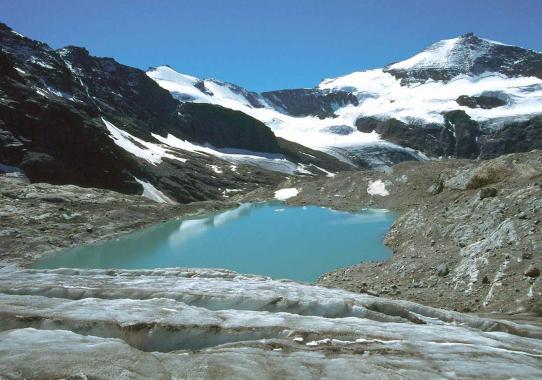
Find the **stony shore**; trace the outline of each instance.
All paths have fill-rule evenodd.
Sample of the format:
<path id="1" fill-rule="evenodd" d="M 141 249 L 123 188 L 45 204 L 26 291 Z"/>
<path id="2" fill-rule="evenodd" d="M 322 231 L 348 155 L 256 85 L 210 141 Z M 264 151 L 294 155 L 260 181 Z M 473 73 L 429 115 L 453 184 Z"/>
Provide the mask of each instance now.
<path id="1" fill-rule="evenodd" d="M 331 177 L 290 177 L 280 188 L 295 187 L 300 193 L 287 201 L 290 205 L 311 204 L 353 211 L 366 207 L 391 209 L 399 216 L 384 240 L 394 253 L 387 262 L 361 264 L 322 275 L 317 284 L 395 299 L 404 299 L 431 306 L 467 312 L 508 314 L 525 313 L 538 315 L 542 313 L 541 277 L 536 273 L 542 266 L 542 152 L 534 151 L 529 153 L 514 154 L 487 161 L 451 160 L 400 163 L 386 173 L 367 171 L 343 172 Z M 2 176 L 0 180 L 0 229 L 0 258 L 2 265 L 26 266 L 38 258 L 62 248 L 113 238 L 140 228 L 184 215 L 192 215 L 233 207 L 239 202 L 271 200 L 275 189 L 265 188 L 232 198 L 230 202 L 202 202 L 174 206 L 155 203 L 141 197 L 124 195 L 104 190 L 42 184 L 29 184 L 17 178 Z M 367 187 L 381 180 L 388 195 L 368 194 Z"/>
<path id="2" fill-rule="evenodd" d="M 0 176 L 0 322 L 0 377 L 8 379 L 91 378 L 329 378 L 338 379 L 386 377 L 427 378 L 539 378 L 541 368 L 540 275 L 535 272 L 541 265 L 542 156 L 539 151 L 502 157 L 491 161 L 437 161 L 399 164 L 387 173 L 345 172 L 330 178 L 291 178 L 279 188 L 296 188 L 299 194 L 287 200 L 290 205 L 315 204 L 349 211 L 367 207 L 392 209 L 399 216 L 384 240 L 394 252 L 387 262 L 364 264 L 322 275 L 317 286 L 220 270 L 174 269 L 138 270 L 100 270 L 78 269 L 32 270 L 21 268 L 60 248 L 112 238 L 155 223 L 185 215 L 199 214 L 236 206 L 238 202 L 261 201 L 273 198 L 276 188 L 266 188 L 231 198 L 231 202 L 204 202 L 173 206 L 102 190 L 28 183 L 18 178 Z M 478 316 L 449 310 L 476 312 Z"/>
<path id="3" fill-rule="evenodd" d="M 468 312 L 525 313 L 542 315 L 542 281 L 539 273 L 542 268 L 542 152 L 534 151 L 529 153 L 512 154 L 487 161 L 449 160 L 400 163 L 386 173 L 357 171 L 340 173 L 332 178 L 321 178 L 310 181 L 292 178 L 281 187 L 296 187 L 299 191 L 298 196 L 288 199 L 289 204 L 315 204 L 345 210 L 357 210 L 364 207 L 384 208 L 397 212 L 399 217 L 386 236 L 385 243 L 395 252 L 387 262 L 361 264 L 322 275 L 317 284 L 396 299 L 404 299 L 432 306 Z M 381 181 L 388 195 L 368 194 L 368 188 L 377 181 Z M 262 191 L 251 194 L 254 198 L 263 197 Z"/>
<path id="4" fill-rule="evenodd" d="M 0 265 L 8 265 L 27 266 L 44 255 L 51 254 L 60 249 L 111 239 L 147 226 L 183 216 L 199 214 L 236 206 L 230 203 L 215 201 L 198 202 L 184 205 L 174 205 L 153 202 L 140 196 L 130 196 L 106 190 L 65 185 L 59 186 L 42 183 L 30 184 L 22 178 L 5 176 L 0 176 Z"/>

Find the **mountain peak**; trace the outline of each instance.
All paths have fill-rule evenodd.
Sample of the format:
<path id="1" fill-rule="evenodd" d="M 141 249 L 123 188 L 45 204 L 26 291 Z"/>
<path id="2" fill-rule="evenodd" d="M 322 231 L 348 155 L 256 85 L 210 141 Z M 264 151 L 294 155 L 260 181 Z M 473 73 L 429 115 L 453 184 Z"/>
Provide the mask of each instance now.
<path id="1" fill-rule="evenodd" d="M 71 54 L 79 56 L 89 56 L 90 54 L 88 50 L 86 48 L 72 45 L 69 45 L 64 47 L 57 50 L 58 53 L 62 55 Z"/>
<path id="2" fill-rule="evenodd" d="M 540 64 L 542 60 L 542 54 L 534 51 L 478 37 L 474 33 L 470 32 L 458 37 L 439 41 L 429 46 L 411 58 L 385 66 L 384 71 L 388 72 L 408 83 L 422 82 L 428 79 L 439 80 L 449 80 L 460 74 L 473 75 L 478 75 L 485 72 L 498 72 L 509 76 L 526 75 L 541 77 Z"/>
<path id="3" fill-rule="evenodd" d="M 469 38 L 474 37 L 479 38 L 472 32 L 468 32 L 460 36 L 462 38 Z"/>

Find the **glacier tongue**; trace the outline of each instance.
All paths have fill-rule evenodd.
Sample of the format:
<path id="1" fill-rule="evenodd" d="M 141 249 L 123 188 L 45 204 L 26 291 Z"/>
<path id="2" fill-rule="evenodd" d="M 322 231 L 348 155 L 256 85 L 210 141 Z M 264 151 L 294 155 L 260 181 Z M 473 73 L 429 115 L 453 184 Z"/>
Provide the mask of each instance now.
<path id="1" fill-rule="evenodd" d="M 387 300 L 361 294 L 257 276 L 241 275 L 231 271 L 201 269 L 127 270 L 14 270 L 0 270 L 0 373 L 10 378 L 38 378 L 80 376 L 116 378 L 123 377 L 164 377 L 283 378 L 348 378 L 368 376 L 447 377 L 502 377 L 535 378 L 542 369 L 542 329 L 531 326 L 492 320 L 431 308 L 408 302 Z"/>

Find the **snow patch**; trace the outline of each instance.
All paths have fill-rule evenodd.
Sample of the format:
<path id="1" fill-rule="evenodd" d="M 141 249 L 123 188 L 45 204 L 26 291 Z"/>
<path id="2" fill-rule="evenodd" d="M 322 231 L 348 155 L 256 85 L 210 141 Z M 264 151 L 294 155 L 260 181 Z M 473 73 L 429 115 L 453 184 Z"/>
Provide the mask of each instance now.
<path id="1" fill-rule="evenodd" d="M 208 166 L 217 174 L 222 174 L 223 172 L 221 168 L 219 166 L 215 165 L 206 165 Z"/>
<path id="2" fill-rule="evenodd" d="M 367 193 L 371 195 L 387 196 L 391 193 L 386 189 L 385 183 L 381 180 L 380 179 L 375 181 L 370 181 L 367 188 Z"/>
<path id="3" fill-rule="evenodd" d="M 406 60 L 390 65 L 388 69 L 401 70 L 411 69 L 415 67 L 420 67 L 435 68 L 445 67 L 450 64 L 450 60 L 453 51 L 457 44 L 462 38 L 455 38 L 451 39 L 443 40 L 432 45 L 420 53 Z"/>
<path id="4" fill-rule="evenodd" d="M 165 157 L 177 160 L 184 163 L 188 160 L 181 158 L 168 153 L 168 150 L 156 144 L 145 141 L 134 136 L 125 131 L 118 128 L 103 118 L 102 119 L 112 138 L 117 145 L 136 156 L 145 160 L 154 165 L 159 164 L 162 160 Z"/>
<path id="5" fill-rule="evenodd" d="M 299 192 L 296 188 L 286 188 L 275 191 L 275 199 L 283 201 L 296 196 L 300 193 Z"/>
<path id="6" fill-rule="evenodd" d="M 134 177 L 137 182 L 143 186 L 143 191 L 142 196 L 146 198 L 154 201 L 158 203 L 176 204 L 176 202 L 174 201 L 152 185 L 151 183 L 144 181 Z"/>
<path id="7" fill-rule="evenodd" d="M 270 155 L 258 152 L 242 151 L 246 153 L 241 154 L 235 153 L 227 153 L 214 149 L 209 146 L 205 146 L 197 145 L 185 140 L 182 140 L 170 134 L 165 138 L 156 134 L 151 135 L 160 142 L 173 148 L 184 150 L 203 155 L 209 155 L 217 157 L 232 164 L 229 169 L 236 172 L 238 164 L 245 164 L 255 166 L 267 170 L 279 172 L 286 174 L 295 174 L 299 169 L 297 165 L 279 155 Z"/>

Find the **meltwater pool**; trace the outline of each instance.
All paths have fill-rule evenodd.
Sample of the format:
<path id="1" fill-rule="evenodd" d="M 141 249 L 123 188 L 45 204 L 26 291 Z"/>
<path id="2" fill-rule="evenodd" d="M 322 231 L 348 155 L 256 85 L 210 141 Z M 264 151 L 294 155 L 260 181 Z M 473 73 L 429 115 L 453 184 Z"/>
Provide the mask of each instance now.
<path id="1" fill-rule="evenodd" d="M 244 204 L 237 208 L 218 213 L 166 222 L 124 236 L 115 240 L 65 250 L 43 259 L 35 264 L 32 268 L 108 268 L 143 269 L 177 267 L 210 268 L 227 268 L 241 273 L 266 275 L 276 279 L 281 278 L 312 282 L 325 272 L 366 261 L 385 260 L 392 253 L 383 243 L 383 238 L 395 219 L 394 213 L 384 210 L 362 210 L 356 213 L 343 212 L 315 206 L 287 207 L 282 203 L 272 203 Z"/>

